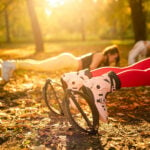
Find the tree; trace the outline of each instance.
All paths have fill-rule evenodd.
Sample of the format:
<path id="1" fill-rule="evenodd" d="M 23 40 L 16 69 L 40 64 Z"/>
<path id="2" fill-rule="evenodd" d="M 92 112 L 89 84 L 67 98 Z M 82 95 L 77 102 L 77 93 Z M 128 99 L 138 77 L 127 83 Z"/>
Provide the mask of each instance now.
<path id="1" fill-rule="evenodd" d="M 13 2 L 10 0 L 3 1 L 5 0 L 1 1 L 0 6 L 1 6 L 0 9 L 1 7 L 0 12 L 1 13 L 5 14 L 4 15 L 5 27 L 6 33 L 5 31 L 6 35 L 6 42 L 9 43 L 11 42 L 10 33 L 10 25 L 9 21 L 8 6 Z"/>
<path id="2" fill-rule="evenodd" d="M 6 42 L 9 43 L 11 42 L 10 33 L 9 19 L 7 8 L 5 8 L 4 11 L 5 24 L 6 28 Z"/>
<path id="3" fill-rule="evenodd" d="M 133 24 L 133 28 L 135 36 L 135 41 L 144 40 L 146 40 L 147 37 L 146 32 L 146 20 L 144 11 L 143 6 L 143 0 L 129 0 L 129 2 L 131 10 L 131 15 Z"/>
<path id="4" fill-rule="evenodd" d="M 122 1 L 110 0 L 105 5 L 103 4 L 103 7 L 99 8 L 101 9 L 101 12 L 99 14 L 99 19 L 101 19 L 101 25 L 100 23 L 101 29 L 101 36 L 104 38 L 110 39 L 114 38 L 119 39 L 129 38 L 129 37 L 133 36 L 132 31 L 129 27 L 131 23 L 131 20 L 129 19 L 130 15 L 128 3 L 127 1 Z M 128 34 L 130 31 L 130 35 Z M 102 3 L 103 2 L 100 2 L 98 3 Z"/>
<path id="5" fill-rule="evenodd" d="M 36 46 L 36 53 L 41 52 L 45 51 L 44 50 L 43 42 L 42 37 L 42 35 L 40 27 L 36 14 L 34 7 L 33 2 L 32 0 L 26 0 L 29 14 L 31 22 L 33 33 Z"/>

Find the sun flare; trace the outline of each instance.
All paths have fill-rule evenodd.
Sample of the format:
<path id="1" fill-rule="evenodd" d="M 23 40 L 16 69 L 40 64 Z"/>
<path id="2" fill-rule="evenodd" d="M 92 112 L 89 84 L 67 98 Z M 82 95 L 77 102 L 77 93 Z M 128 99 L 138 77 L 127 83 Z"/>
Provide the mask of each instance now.
<path id="1" fill-rule="evenodd" d="M 55 7 L 57 7 L 61 5 L 64 5 L 65 1 L 66 0 L 47 0 L 47 2 L 48 2 L 50 6 Z"/>

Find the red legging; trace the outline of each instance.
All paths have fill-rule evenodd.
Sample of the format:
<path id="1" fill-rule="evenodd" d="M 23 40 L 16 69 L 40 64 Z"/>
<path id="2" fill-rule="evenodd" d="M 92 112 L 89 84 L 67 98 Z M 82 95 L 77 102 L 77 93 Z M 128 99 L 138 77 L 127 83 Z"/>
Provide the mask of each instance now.
<path id="1" fill-rule="evenodd" d="M 119 78 L 121 82 L 121 87 L 131 87 L 142 86 L 146 86 L 150 85 L 150 58 L 146 58 L 148 59 L 145 59 L 130 66 L 121 68 L 113 67 L 105 67 L 101 68 L 91 71 L 93 77 L 99 76 L 110 71 L 112 71 L 116 73 Z"/>

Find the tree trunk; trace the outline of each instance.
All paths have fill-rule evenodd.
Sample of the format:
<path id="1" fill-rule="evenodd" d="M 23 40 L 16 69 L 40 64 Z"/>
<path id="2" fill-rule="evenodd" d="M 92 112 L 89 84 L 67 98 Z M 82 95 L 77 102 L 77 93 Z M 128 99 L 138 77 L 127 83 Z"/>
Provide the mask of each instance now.
<path id="1" fill-rule="evenodd" d="M 42 37 L 40 26 L 38 21 L 37 18 L 33 4 L 33 1 L 31 0 L 26 0 L 29 14 L 31 22 L 33 32 L 36 48 L 36 53 L 41 52 L 45 51 L 44 50 L 43 42 Z"/>
<path id="2" fill-rule="evenodd" d="M 81 35 L 82 41 L 85 41 L 86 39 L 85 33 L 85 29 L 84 22 L 85 24 L 84 20 L 84 19 L 85 18 L 81 17 Z"/>
<path id="3" fill-rule="evenodd" d="M 7 8 L 5 8 L 4 11 L 5 24 L 6 30 L 6 42 L 9 43 L 11 42 L 10 37 L 10 33 L 9 26 L 10 28 L 9 23 L 9 19 L 8 15 Z"/>
<path id="4" fill-rule="evenodd" d="M 131 9 L 131 13 L 133 25 L 133 28 L 135 37 L 135 41 L 144 40 L 146 40 L 147 37 L 146 32 L 146 20 L 145 15 L 143 10 L 142 1 L 144 0 L 129 0 L 130 7 Z"/>

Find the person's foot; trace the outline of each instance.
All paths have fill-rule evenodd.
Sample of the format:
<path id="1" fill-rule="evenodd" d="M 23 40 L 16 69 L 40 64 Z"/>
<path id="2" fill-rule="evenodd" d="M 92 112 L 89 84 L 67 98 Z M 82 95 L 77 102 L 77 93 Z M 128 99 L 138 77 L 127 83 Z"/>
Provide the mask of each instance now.
<path id="1" fill-rule="evenodd" d="M 101 121 L 106 122 L 108 121 L 108 115 L 106 105 L 106 97 L 107 95 L 115 90 L 120 88 L 120 81 L 117 76 L 114 72 L 110 72 L 108 73 L 98 77 L 94 77 L 90 79 L 85 81 L 83 86 L 82 87 L 83 92 L 88 94 L 95 102 L 95 104 L 98 110 L 100 118 Z"/>
<path id="2" fill-rule="evenodd" d="M 1 72 L 2 68 L 2 65 L 3 61 L 4 60 L 0 59 L 0 77 L 2 73 L 1 74 L 2 70 Z"/>
<path id="3" fill-rule="evenodd" d="M 1 60 L 0 58 L 0 64 L 4 63 L 3 62 L 2 58 Z"/>
<path id="4" fill-rule="evenodd" d="M 2 71 L 1 75 L 2 73 L 2 78 L 5 82 L 9 81 L 9 80 L 11 77 L 13 73 L 16 68 L 16 66 L 15 61 L 11 60 L 12 61 L 3 61 L 1 67 L 1 73 Z"/>
<path id="5" fill-rule="evenodd" d="M 74 91 L 78 91 L 82 86 L 84 81 L 90 78 L 91 78 L 91 74 L 89 70 L 87 68 L 86 70 L 82 70 L 78 72 L 74 72 L 66 73 L 62 75 L 61 80 L 64 90 L 66 89 L 70 89 Z"/>

